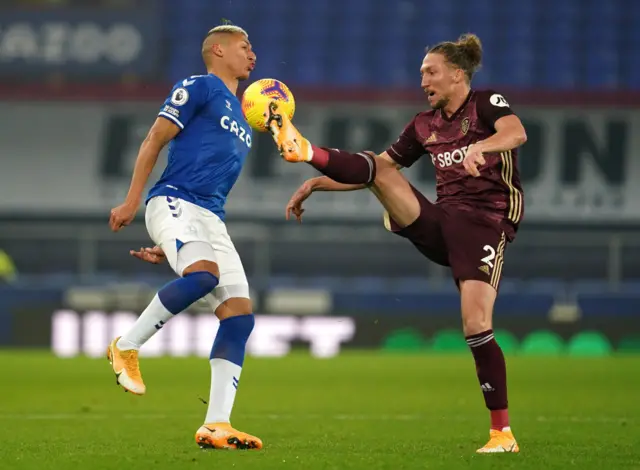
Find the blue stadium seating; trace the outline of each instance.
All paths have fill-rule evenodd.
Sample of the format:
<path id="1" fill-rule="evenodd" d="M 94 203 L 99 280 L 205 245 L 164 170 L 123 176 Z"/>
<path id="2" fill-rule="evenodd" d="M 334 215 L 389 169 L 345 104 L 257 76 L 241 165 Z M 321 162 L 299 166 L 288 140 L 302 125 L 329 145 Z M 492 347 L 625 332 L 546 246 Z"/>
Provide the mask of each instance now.
<path id="1" fill-rule="evenodd" d="M 285 76 L 291 84 L 316 86 L 321 84 L 414 87 L 420 58 L 425 46 L 444 40 L 455 40 L 459 34 L 470 31 L 479 34 L 486 48 L 485 66 L 477 78 L 478 85 L 528 88 L 547 87 L 558 89 L 599 89 L 617 87 L 639 88 L 640 76 L 640 2 L 620 0 L 480 0 L 468 1 L 404 0 L 400 2 L 372 2 L 365 0 L 332 0 L 301 2 L 274 0 L 270 2 L 250 2 L 246 0 L 235 0 L 231 2 L 167 2 L 165 19 L 169 25 L 166 29 L 170 47 L 167 73 L 173 80 L 200 68 L 197 47 L 205 31 L 224 17 L 247 28 L 260 57 L 259 76 Z"/>

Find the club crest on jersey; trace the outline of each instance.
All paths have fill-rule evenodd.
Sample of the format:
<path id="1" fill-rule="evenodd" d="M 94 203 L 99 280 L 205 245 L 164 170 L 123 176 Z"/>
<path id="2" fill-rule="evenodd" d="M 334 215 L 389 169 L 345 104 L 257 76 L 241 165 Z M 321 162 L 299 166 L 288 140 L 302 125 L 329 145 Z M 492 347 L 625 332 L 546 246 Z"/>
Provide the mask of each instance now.
<path id="1" fill-rule="evenodd" d="M 177 106 L 181 106 L 187 103 L 189 99 L 189 95 L 188 91 L 184 88 L 180 87 L 175 90 L 172 95 L 171 99 L 171 103 Z"/>
<path id="2" fill-rule="evenodd" d="M 469 129 L 470 123 L 470 119 L 467 117 L 463 119 L 463 120 L 461 123 L 461 131 L 463 135 L 466 135 Z"/>

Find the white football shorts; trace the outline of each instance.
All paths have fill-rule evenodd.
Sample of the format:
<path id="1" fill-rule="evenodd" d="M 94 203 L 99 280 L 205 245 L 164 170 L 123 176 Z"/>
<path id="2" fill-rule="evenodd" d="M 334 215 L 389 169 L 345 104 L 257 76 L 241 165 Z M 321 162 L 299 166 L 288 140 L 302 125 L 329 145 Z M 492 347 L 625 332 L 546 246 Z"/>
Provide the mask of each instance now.
<path id="1" fill-rule="evenodd" d="M 205 260 L 217 263 L 220 273 L 219 284 L 206 298 L 214 310 L 223 302 L 232 297 L 250 298 L 248 282 L 241 260 L 222 220 L 216 215 L 208 210 L 179 198 L 163 196 L 155 196 L 147 203 L 145 218 L 147 230 L 154 243 L 162 248 L 172 269 L 181 277 L 185 268 L 197 261 Z"/>

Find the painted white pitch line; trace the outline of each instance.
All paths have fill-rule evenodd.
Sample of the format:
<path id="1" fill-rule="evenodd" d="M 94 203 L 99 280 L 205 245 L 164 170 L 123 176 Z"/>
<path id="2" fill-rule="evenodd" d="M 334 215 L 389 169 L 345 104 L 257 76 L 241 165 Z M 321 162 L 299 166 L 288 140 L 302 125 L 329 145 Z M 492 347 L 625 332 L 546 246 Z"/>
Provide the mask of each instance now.
<path id="1" fill-rule="evenodd" d="M 313 414 L 253 414 L 242 416 L 247 419 L 293 420 L 314 420 L 327 419 L 349 421 L 431 421 L 444 420 L 462 422 L 468 422 L 477 419 L 461 416 L 453 417 L 445 416 L 401 414 L 393 415 L 384 414 L 376 415 L 342 414 L 331 415 Z M 97 414 L 89 412 L 85 413 L 33 414 L 0 414 L 0 421 L 7 420 L 56 421 L 121 419 L 130 420 L 158 420 L 182 417 L 191 413 L 169 415 L 165 414 Z M 553 417 L 539 416 L 532 420 L 538 422 L 563 423 L 591 423 L 602 424 L 613 423 L 618 424 L 633 423 L 637 420 L 633 418 L 595 416 L 557 416 Z M 531 422 L 532 418 L 522 417 L 518 421 Z"/>

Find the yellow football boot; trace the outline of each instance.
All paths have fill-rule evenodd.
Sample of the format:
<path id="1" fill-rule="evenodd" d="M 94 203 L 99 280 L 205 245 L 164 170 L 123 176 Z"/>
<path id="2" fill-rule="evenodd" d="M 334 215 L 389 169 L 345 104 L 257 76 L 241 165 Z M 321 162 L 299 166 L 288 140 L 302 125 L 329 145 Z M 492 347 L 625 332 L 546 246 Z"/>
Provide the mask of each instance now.
<path id="1" fill-rule="evenodd" d="M 504 428 L 502 431 L 493 429 L 490 430 L 490 440 L 486 445 L 476 451 L 478 453 L 519 453 L 519 447 L 510 428 Z"/>
<path id="2" fill-rule="evenodd" d="M 117 379 L 117 383 L 124 388 L 124 390 L 132 393 L 136 395 L 143 395 L 146 391 L 146 387 L 142 379 L 139 367 L 138 354 L 138 350 L 120 350 L 116 345 L 120 337 L 118 337 L 111 342 L 107 350 L 107 358 L 112 366 Z"/>
<path id="3" fill-rule="evenodd" d="M 311 161 L 313 154 L 313 150 L 309 141 L 302 136 L 285 113 L 279 113 L 279 103 L 275 100 L 270 102 L 268 107 L 267 126 L 271 133 L 282 157 L 287 161 L 292 162 L 306 162 Z"/>
<path id="4" fill-rule="evenodd" d="M 195 435 L 196 443 L 203 449 L 209 448 L 218 449 L 261 449 L 263 445 L 260 439 L 243 432 L 238 431 L 232 427 L 229 423 L 212 423 L 201 426 L 197 431 Z"/>

